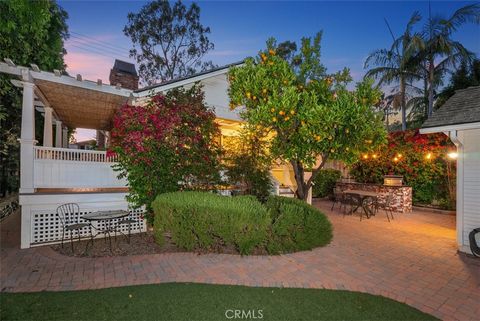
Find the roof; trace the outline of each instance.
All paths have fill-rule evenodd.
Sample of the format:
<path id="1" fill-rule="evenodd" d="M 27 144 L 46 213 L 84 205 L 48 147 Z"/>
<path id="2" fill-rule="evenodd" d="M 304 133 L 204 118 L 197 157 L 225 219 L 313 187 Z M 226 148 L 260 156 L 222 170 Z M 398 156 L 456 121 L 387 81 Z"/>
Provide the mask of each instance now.
<path id="1" fill-rule="evenodd" d="M 480 122 L 480 86 L 476 86 L 460 90 L 457 90 L 453 96 L 446 101 L 444 105 L 439 108 L 428 120 L 424 122 L 422 128 L 426 128 L 450 126 L 457 125 Z"/>
<path id="2" fill-rule="evenodd" d="M 139 89 L 134 91 L 135 92 L 142 92 L 150 90 L 167 85 L 191 79 L 201 76 L 207 75 L 216 72 L 229 69 L 230 68 L 234 66 L 240 65 L 244 63 L 243 59 L 242 61 L 237 62 L 226 65 L 219 67 L 214 68 L 209 70 L 197 73 L 188 76 L 182 77 L 177 78 L 172 80 L 166 81 Z"/>
<path id="3" fill-rule="evenodd" d="M 114 65 L 112 69 L 120 72 L 130 74 L 136 76 L 138 76 L 136 69 L 134 64 L 127 62 L 121 60 L 115 59 Z"/>

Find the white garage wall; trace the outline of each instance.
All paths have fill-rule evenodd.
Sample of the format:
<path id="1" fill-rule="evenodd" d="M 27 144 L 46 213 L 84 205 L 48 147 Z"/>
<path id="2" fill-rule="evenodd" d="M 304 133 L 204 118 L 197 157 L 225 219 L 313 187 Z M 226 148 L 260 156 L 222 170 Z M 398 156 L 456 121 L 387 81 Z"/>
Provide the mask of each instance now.
<path id="1" fill-rule="evenodd" d="M 474 129 L 470 130 L 461 131 L 461 139 L 463 147 L 463 153 L 459 154 L 462 159 L 458 160 L 463 163 L 463 174 L 461 170 L 457 174 L 462 175 L 463 181 L 463 195 L 462 199 L 463 203 L 463 217 L 461 218 L 462 232 L 461 230 L 462 245 L 469 246 L 468 235 L 472 229 L 480 227 L 480 129 Z"/>

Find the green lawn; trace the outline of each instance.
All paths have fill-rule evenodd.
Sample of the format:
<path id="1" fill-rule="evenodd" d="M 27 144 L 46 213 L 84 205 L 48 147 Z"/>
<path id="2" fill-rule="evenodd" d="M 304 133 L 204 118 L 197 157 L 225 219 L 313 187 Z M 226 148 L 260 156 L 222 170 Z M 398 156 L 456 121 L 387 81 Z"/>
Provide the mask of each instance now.
<path id="1" fill-rule="evenodd" d="M 309 289 L 261 288 L 197 284 L 170 283 L 170 284 L 136 286 L 85 291 L 61 292 L 23 293 L 18 294 L 4 293 L 0 294 L 0 317 L 1 321 L 12 320 L 181 320 L 239 320 L 234 318 L 234 311 L 227 310 L 243 309 L 247 314 L 250 309 L 250 320 L 259 319 L 262 314 L 264 320 L 434 320 L 435 318 L 406 305 L 383 297 L 353 292 Z M 243 320 L 247 319 L 248 315 L 244 315 Z"/>

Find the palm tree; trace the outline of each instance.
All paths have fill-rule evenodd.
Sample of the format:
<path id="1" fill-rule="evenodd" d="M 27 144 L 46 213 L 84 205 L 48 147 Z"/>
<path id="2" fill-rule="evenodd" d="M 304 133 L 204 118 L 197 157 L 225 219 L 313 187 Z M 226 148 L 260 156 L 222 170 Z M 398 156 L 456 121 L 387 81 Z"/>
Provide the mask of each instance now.
<path id="1" fill-rule="evenodd" d="M 407 25 L 403 33 L 399 38 L 395 38 L 392 32 L 393 43 L 390 49 L 382 49 L 376 50 L 369 55 L 365 62 L 365 68 L 372 68 L 366 73 L 365 77 L 370 77 L 378 80 L 378 86 L 396 84 L 400 87 L 397 94 L 400 101 L 400 107 L 402 115 L 402 130 L 406 130 L 406 96 L 407 86 L 419 78 L 417 65 L 412 64 L 412 59 L 417 54 L 423 43 L 420 34 L 412 32 L 413 26 L 422 19 L 418 12 L 414 12 Z"/>
<path id="2" fill-rule="evenodd" d="M 428 103 L 427 116 L 430 117 L 433 111 L 434 93 L 436 84 L 451 68 L 462 62 L 466 62 L 471 63 L 475 56 L 464 47 L 460 42 L 456 41 L 451 38 L 452 34 L 462 25 L 468 22 L 476 24 L 480 24 L 480 4 L 473 4 L 461 8 L 454 12 L 452 16 L 448 18 L 438 16 L 434 17 L 430 17 L 424 27 L 423 34 L 424 43 L 422 45 L 422 50 L 421 55 L 425 62 L 426 72 L 426 79 L 428 95 Z"/>

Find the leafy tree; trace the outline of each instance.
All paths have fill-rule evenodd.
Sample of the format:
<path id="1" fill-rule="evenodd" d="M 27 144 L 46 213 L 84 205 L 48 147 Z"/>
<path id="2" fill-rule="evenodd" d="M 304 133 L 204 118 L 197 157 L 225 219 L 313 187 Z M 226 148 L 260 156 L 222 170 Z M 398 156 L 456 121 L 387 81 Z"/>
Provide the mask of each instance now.
<path id="1" fill-rule="evenodd" d="M 451 96 L 453 96 L 456 90 L 464 89 L 473 86 L 480 86 L 480 60 L 476 58 L 470 66 L 465 62 L 462 63 L 460 67 L 457 71 L 453 73 L 449 83 L 439 94 L 436 101 L 435 106 L 436 109 L 440 108 Z"/>
<path id="2" fill-rule="evenodd" d="M 430 17 L 427 22 L 423 31 L 423 36 L 424 42 L 422 45 L 423 49 L 420 55 L 424 60 L 428 98 L 427 116 L 430 117 L 433 111 L 435 95 L 435 89 L 438 84 L 437 78 L 441 78 L 451 70 L 451 68 L 457 65 L 463 61 L 469 63 L 473 61 L 474 55 L 469 51 L 459 42 L 452 39 L 452 35 L 459 27 L 468 22 L 476 24 L 480 24 L 480 4 L 472 4 L 461 8 L 456 11 L 448 18 L 440 16 Z"/>
<path id="3" fill-rule="evenodd" d="M 68 38 L 68 28 L 66 22 L 68 15 L 60 6 L 53 1 L 32 1 L 20 0 L 18 1 L 0 1 L 0 58 L 9 58 L 19 65 L 28 66 L 32 63 L 37 64 L 42 70 L 65 69 L 63 57 L 66 52 L 64 48 L 64 40 Z M 9 76 L 1 74 L 0 80 L 0 195 L 4 195 L 9 191 L 18 190 L 19 152 L 19 144 L 17 140 L 20 134 L 21 118 L 22 90 L 11 85 Z M 36 119 L 37 139 L 41 140 L 42 118 L 37 112 Z"/>
<path id="4" fill-rule="evenodd" d="M 347 90 L 346 85 L 350 79 L 348 71 L 328 76 L 320 60 L 320 48 L 321 32 L 313 38 L 303 38 L 301 47 L 297 54 L 301 63 L 296 67 L 291 66 L 286 60 L 276 54 L 277 45 L 274 39 L 267 40 L 267 49 L 260 52 L 257 58 L 248 58 L 243 66 L 232 68 L 229 74 L 231 107 L 244 106 L 240 114 L 252 127 L 271 135 L 271 152 L 273 157 L 289 162 L 293 168 L 297 186 L 296 197 L 305 201 L 313 181 L 328 159 L 342 160 L 348 163 L 356 159 L 361 152 L 368 150 L 385 140 L 385 131 L 381 122 L 381 117 L 373 112 L 372 105 L 378 102 L 380 92 L 372 88 L 372 81 L 368 80 L 358 84 L 354 92 Z M 307 180 L 305 173 L 311 170 L 312 174 Z"/>
<path id="5" fill-rule="evenodd" d="M 200 22 L 200 8 L 196 3 L 192 3 L 188 8 L 179 0 L 173 4 L 166 0 L 157 0 L 147 4 L 137 13 L 128 13 L 128 22 L 124 28 L 124 34 L 130 37 L 135 47 L 130 51 L 130 55 L 136 59 L 139 64 L 139 73 L 144 81 L 151 84 L 159 80 L 164 81 L 171 80 L 175 78 L 190 75 L 199 70 L 205 70 L 213 67 L 212 62 L 203 62 L 202 59 L 214 46 L 206 35 L 210 33 L 210 28 L 203 26 Z"/>
<path id="6" fill-rule="evenodd" d="M 396 39 L 392 32 L 393 43 L 390 49 L 382 49 L 376 50 L 369 55 L 365 62 L 365 68 L 371 68 L 364 77 L 371 77 L 378 80 L 378 86 L 396 84 L 400 86 L 394 102 L 399 102 L 399 106 L 402 114 L 402 130 L 405 130 L 407 126 L 406 119 L 406 99 L 407 85 L 415 80 L 419 78 L 416 66 L 412 63 L 415 56 L 421 43 L 421 38 L 419 34 L 415 34 L 412 30 L 414 25 L 421 20 L 420 14 L 416 11 L 411 17 L 402 35 Z"/>
<path id="7" fill-rule="evenodd" d="M 213 183 L 218 181 L 218 161 L 220 150 L 215 138 L 219 135 L 218 126 L 214 123 L 215 117 L 214 112 L 205 106 L 203 93 L 200 87 L 194 86 L 189 89 L 175 89 L 168 92 L 165 96 L 157 95 L 151 98 L 148 103 L 142 106 L 124 105 L 114 117 L 114 127 L 111 133 L 112 139 L 111 152 L 116 153 L 119 157 L 118 165 L 115 169 L 120 172 L 119 176 L 127 178 L 130 191 L 128 200 L 138 207 L 145 205 L 150 213 L 150 204 L 158 194 L 181 190 L 202 190 L 209 189 Z"/>

